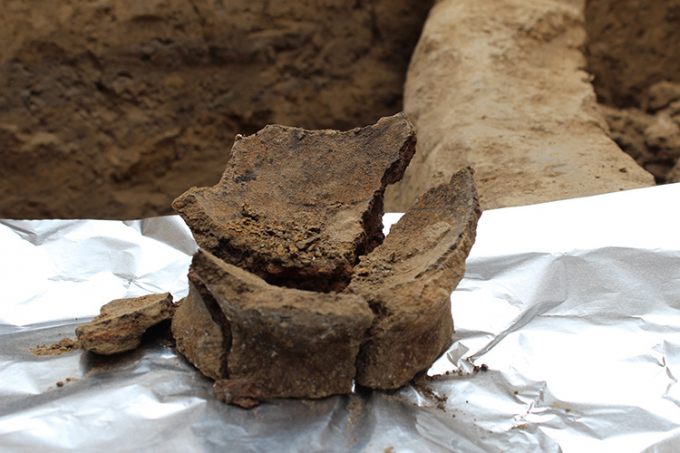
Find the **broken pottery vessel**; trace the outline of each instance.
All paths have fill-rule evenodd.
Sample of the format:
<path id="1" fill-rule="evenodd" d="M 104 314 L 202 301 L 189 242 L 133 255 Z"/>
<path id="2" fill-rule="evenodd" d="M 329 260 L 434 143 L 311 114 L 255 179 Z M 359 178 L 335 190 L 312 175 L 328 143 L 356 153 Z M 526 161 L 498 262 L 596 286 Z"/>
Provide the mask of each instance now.
<path id="1" fill-rule="evenodd" d="M 465 260 L 474 241 L 480 211 L 471 169 L 454 174 L 452 180 L 425 193 L 393 228 L 391 234 L 382 242 L 382 197 L 386 185 L 399 179 L 412 155 L 416 135 L 402 114 L 380 120 L 376 125 L 346 132 L 312 131 L 271 125 L 255 135 L 238 140 L 232 152 L 232 161 L 217 187 L 190 190 L 173 203 L 190 227 L 201 249 L 194 257 L 189 273 L 190 294 L 173 319 L 172 330 L 179 351 L 205 375 L 215 380 L 215 393 L 224 401 L 250 408 L 263 399 L 281 397 L 317 398 L 352 392 L 353 382 L 372 389 L 392 389 L 406 384 L 451 345 L 453 329 L 449 295 L 463 276 Z"/>
<path id="2" fill-rule="evenodd" d="M 172 318 L 176 307 L 173 303 L 173 296 L 169 293 L 153 294 L 136 298 L 120 299 L 114 300 L 101 307 L 100 314 L 91 321 L 76 328 L 76 335 L 81 348 L 101 355 L 109 355 L 132 350 L 138 347 L 144 334 L 148 329 Z"/>

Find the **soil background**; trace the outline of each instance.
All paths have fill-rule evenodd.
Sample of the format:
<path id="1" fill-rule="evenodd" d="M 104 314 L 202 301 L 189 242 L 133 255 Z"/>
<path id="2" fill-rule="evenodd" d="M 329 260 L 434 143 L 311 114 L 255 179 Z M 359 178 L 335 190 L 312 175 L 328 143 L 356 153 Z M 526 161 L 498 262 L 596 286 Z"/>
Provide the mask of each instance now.
<path id="1" fill-rule="evenodd" d="M 654 181 L 608 139 L 607 133 L 660 183 L 680 180 L 680 0 L 457 0 L 299 0 L 284 2 L 233 0 L 5 0 L 0 11 L 0 214 L 0 218 L 138 218 L 171 213 L 170 201 L 190 187 L 213 185 L 221 176 L 236 134 L 250 134 L 273 122 L 313 129 L 362 127 L 404 109 L 418 129 L 419 147 L 404 182 L 387 194 L 387 209 L 405 210 L 416 195 L 466 165 L 475 166 L 484 207 L 509 206 L 645 186 Z M 410 69 L 408 64 L 432 4 L 441 13 L 431 15 Z M 609 128 L 596 109 L 586 65 Z M 401 101 L 408 69 L 405 106 Z"/>
<path id="2" fill-rule="evenodd" d="M 279 1 L 257 0 L 61 0 L 5 0 L 0 11 L 0 178 L 0 218 L 136 218 L 171 213 L 170 201 L 190 187 L 213 185 L 223 172 L 235 134 L 251 134 L 270 122 L 315 129 L 326 128 L 348 129 L 369 124 L 401 110 L 403 85 L 408 63 L 432 0 L 378 0 L 370 1 L 318 0 Z"/>
<path id="3" fill-rule="evenodd" d="M 610 128 L 612 138 L 644 168 L 655 176 L 656 182 L 680 182 L 680 60 L 680 0 L 587 0 L 585 9 L 586 29 L 588 35 L 587 56 L 590 70 L 594 76 L 593 83 Z"/>

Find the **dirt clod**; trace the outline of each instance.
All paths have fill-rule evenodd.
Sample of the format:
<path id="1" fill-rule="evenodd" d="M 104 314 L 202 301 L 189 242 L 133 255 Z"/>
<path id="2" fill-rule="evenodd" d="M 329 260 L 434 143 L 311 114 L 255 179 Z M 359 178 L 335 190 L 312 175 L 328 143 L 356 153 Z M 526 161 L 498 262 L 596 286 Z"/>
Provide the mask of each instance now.
<path id="1" fill-rule="evenodd" d="M 221 401 L 247 409 L 251 409 L 259 405 L 261 400 L 267 396 L 249 381 L 236 379 L 229 380 L 217 380 L 213 386 L 213 390 L 217 398 Z"/>
<path id="2" fill-rule="evenodd" d="M 589 70 L 594 76 L 593 84 L 609 125 L 610 134 L 620 147 L 635 159 L 638 164 L 653 175 L 657 183 L 677 182 L 680 178 L 675 168 L 680 158 L 680 45 L 680 0 L 587 0 L 585 11 Z"/>

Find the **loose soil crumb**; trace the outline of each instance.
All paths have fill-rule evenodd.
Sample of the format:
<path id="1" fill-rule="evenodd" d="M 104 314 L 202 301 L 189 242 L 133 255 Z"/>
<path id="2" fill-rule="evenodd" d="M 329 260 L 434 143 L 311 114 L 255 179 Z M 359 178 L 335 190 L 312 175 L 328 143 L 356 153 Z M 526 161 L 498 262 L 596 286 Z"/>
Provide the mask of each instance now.
<path id="1" fill-rule="evenodd" d="M 226 403 L 238 406 L 245 409 L 251 409 L 259 405 L 263 396 L 259 390 L 249 381 L 242 379 L 225 380 L 216 381 L 213 386 L 214 393 L 220 400 Z"/>
<path id="2" fill-rule="evenodd" d="M 76 340 L 69 338 L 64 338 L 59 341 L 55 343 L 48 345 L 42 344 L 34 347 L 29 350 L 36 356 L 58 356 L 72 351 L 80 348 L 80 343 Z"/>
<path id="3" fill-rule="evenodd" d="M 526 423 L 522 423 L 524 424 L 515 425 L 510 429 L 516 430 L 514 429 L 525 430 L 529 428 L 529 425 Z"/>
<path id="4" fill-rule="evenodd" d="M 69 377 L 65 379 L 56 383 L 56 386 L 60 388 L 65 386 L 65 384 L 79 380 L 77 379 L 79 378 Z"/>
<path id="5" fill-rule="evenodd" d="M 447 378 L 452 376 L 459 377 L 468 376 L 472 376 L 480 372 L 486 372 L 489 370 L 489 366 L 486 364 L 482 364 L 478 366 L 476 365 L 473 366 L 473 372 L 466 372 L 461 369 L 455 370 L 449 370 L 442 374 L 438 374 L 430 376 L 426 376 L 425 379 L 428 381 L 435 381 Z"/>
<path id="6" fill-rule="evenodd" d="M 483 372 L 487 372 L 489 368 L 488 369 L 488 365 L 484 364 L 482 364 L 479 366 L 475 365 L 472 372 L 477 373 L 481 371 Z"/>

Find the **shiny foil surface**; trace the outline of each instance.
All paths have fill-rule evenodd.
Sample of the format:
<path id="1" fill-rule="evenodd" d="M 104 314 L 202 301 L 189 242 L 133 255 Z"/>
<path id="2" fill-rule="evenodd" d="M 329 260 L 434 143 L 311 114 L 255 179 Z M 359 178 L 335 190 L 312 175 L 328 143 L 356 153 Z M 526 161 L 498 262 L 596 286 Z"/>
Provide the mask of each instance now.
<path id="1" fill-rule="evenodd" d="M 170 290 L 177 300 L 187 293 L 186 270 L 196 246 L 187 228 L 177 216 L 136 221 L 0 221 L 0 451 L 367 451 L 371 452 L 442 451 L 676 451 L 680 449 L 680 213 L 680 184 L 530 206 L 485 211 L 464 279 L 452 295 L 452 313 L 456 326 L 455 343 L 428 371 L 429 378 L 395 392 L 366 392 L 314 401 L 271 400 L 250 411 L 225 405 L 213 398 L 211 384 L 181 358 L 167 341 L 147 341 L 139 350 L 115 358 L 102 358 L 76 350 L 59 356 L 35 357 L 29 348 L 74 336 L 74 327 L 97 314 L 100 306 L 112 299 Z M 386 214 L 386 226 L 397 220 L 398 214 Z"/>

